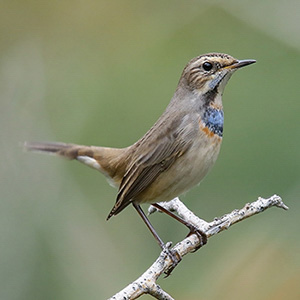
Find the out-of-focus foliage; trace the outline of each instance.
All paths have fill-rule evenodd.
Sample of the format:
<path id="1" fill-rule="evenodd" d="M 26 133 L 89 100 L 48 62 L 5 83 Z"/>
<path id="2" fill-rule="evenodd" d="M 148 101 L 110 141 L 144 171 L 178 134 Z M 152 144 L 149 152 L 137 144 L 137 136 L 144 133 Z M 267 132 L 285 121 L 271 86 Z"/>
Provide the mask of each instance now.
<path id="1" fill-rule="evenodd" d="M 131 144 L 144 134 L 161 114 L 171 97 L 183 68 L 189 59 L 202 53 L 214 51 L 228 53 L 240 59 L 250 58 L 257 59 L 257 63 L 236 73 L 230 81 L 224 95 L 225 119 L 225 134 L 220 156 L 213 170 L 200 186 L 183 196 L 182 200 L 197 214 L 205 219 L 210 220 L 261 196 L 268 197 L 277 192 L 291 208 L 288 212 L 272 209 L 232 228 L 227 232 L 214 238 L 200 251 L 185 258 L 171 276 L 159 283 L 177 299 L 300 299 L 299 216 L 300 170 L 299 149 L 300 145 L 299 126 L 299 68 L 300 62 L 299 3 L 291 1 L 162 1 L 25 1 L 1 1 L 0 20 L 0 102 L 1 149 L 0 270 L 0 299 L 106 299 L 129 283 L 145 270 L 158 255 L 159 249 L 135 212 L 129 207 L 117 217 L 106 223 L 106 217 L 115 200 L 116 193 L 99 173 L 74 162 L 70 163 L 56 158 L 23 153 L 20 144 L 25 140 L 51 140 L 120 147 Z M 176 242 L 184 237 L 186 230 L 165 216 L 160 214 L 150 217 L 164 240 Z"/>

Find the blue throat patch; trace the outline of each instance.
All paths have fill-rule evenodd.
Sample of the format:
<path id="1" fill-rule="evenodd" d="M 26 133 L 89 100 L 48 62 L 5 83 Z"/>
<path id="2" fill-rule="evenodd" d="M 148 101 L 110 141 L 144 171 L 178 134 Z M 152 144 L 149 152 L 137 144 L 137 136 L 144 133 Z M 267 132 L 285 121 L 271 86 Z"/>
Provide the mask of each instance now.
<path id="1" fill-rule="evenodd" d="M 204 113 L 203 120 L 203 121 L 208 129 L 215 134 L 216 134 L 221 137 L 223 136 L 223 131 L 224 115 L 223 110 L 216 109 L 211 107 L 207 107 Z"/>

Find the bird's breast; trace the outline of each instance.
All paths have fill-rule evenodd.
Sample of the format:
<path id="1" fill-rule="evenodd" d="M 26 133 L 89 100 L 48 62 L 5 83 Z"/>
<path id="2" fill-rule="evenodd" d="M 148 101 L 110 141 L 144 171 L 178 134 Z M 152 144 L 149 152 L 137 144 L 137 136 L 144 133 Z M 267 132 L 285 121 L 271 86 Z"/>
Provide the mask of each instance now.
<path id="1" fill-rule="evenodd" d="M 194 133 L 191 147 L 181 156 L 177 158 L 173 165 L 166 171 L 162 173 L 152 185 L 145 192 L 142 196 L 140 202 L 152 202 L 167 201 L 185 192 L 200 182 L 208 172 L 214 164 L 219 153 L 222 139 L 218 134 L 212 131 L 220 132 L 220 128 L 215 130 L 211 124 L 209 129 L 202 120 L 199 121 L 201 130 L 198 130 Z M 211 117 L 213 120 L 215 117 Z"/>
<path id="2" fill-rule="evenodd" d="M 215 108 L 211 106 L 210 106 L 205 109 L 202 119 L 200 121 L 200 128 L 207 136 L 212 138 L 216 135 L 222 139 L 223 133 L 224 115 L 223 110 L 219 108 Z"/>

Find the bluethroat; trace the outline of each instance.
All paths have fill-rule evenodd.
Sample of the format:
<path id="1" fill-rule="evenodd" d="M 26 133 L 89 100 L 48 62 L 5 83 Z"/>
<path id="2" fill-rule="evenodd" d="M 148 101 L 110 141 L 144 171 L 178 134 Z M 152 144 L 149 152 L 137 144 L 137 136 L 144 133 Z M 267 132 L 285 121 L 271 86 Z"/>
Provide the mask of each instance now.
<path id="1" fill-rule="evenodd" d="M 174 217 L 189 228 L 191 233 L 197 233 L 202 243 L 206 243 L 206 235 L 163 208 L 156 202 L 168 201 L 182 194 L 201 181 L 211 168 L 217 159 L 222 141 L 224 116 L 222 102 L 222 95 L 226 84 L 233 73 L 240 68 L 255 63 L 255 60 L 238 60 L 229 55 L 220 53 L 209 53 L 194 58 L 184 68 L 174 95 L 165 111 L 149 131 L 139 140 L 129 147 L 120 149 L 114 148 L 58 143 L 25 143 L 25 147 L 30 150 L 52 153 L 70 159 L 75 159 L 86 165 L 99 171 L 105 175 L 110 183 L 118 188 L 116 202 L 109 214 L 107 219 L 119 213 L 131 203 L 144 221 L 158 242 L 162 249 L 166 250 L 165 245 L 157 234 L 139 204 L 150 203 L 162 211 Z M 168 252 L 172 260 L 176 263 L 173 253 Z"/>

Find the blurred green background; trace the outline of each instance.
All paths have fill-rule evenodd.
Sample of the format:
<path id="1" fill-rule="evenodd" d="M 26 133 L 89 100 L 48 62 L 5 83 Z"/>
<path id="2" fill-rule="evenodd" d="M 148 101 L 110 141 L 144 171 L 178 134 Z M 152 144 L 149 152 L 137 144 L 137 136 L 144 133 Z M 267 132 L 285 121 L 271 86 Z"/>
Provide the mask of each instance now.
<path id="1" fill-rule="evenodd" d="M 279 194 L 290 208 L 287 212 L 274 208 L 252 218 L 209 240 L 208 245 L 193 255 L 187 256 L 168 279 L 160 279 L 158 283 L 176 299 L 300 299 L 300 272 L 299 197 L 300 191 L 299 128 L 300 2 L 272 0 L 264 1 L 123 1 L 20 1 L 1 1 L 0 20 L 0 82 L 1 108 L 0 113 L 1 139 L 0 266 L 0 299 L 107 299 L 138 277 L 158 256 L 159 248 L 134 210 L 130 207 L 117 217 L 105 222 L 106 217 L 115 200 L 116 191 L 109 186 L 102 175 L 75 162 L 69 162 L 52 157 L 23 152 L 20 145 L 26 140 L 71 142 L 81 144 L 121 147 L 131 144 L 144 134 L 162 113 L 172 96 L 183 68 L 190 59 L 200 54 L 213 51 L 228 53 L 240 59 L 256 59 L 258 63 L 236 73 L 229 82 L 224 94 L 225 132 L 221 153 L 215 167 L 202 184 L 181 198 L 193 212 L 209 221 L 262 196 L 269 197 L 275 193 Z M 186 235 L 187 230 L 163 214 L 150 216 L 154 226 L 165 241 L 177 242 Z"/>

